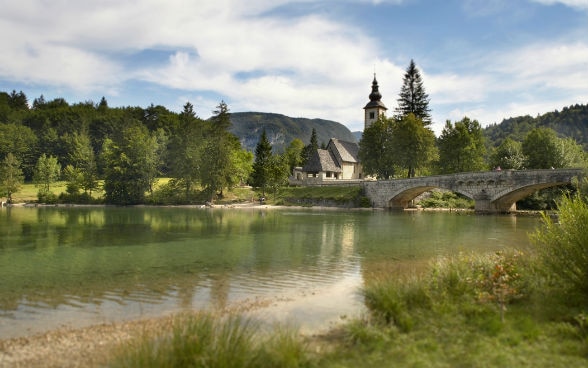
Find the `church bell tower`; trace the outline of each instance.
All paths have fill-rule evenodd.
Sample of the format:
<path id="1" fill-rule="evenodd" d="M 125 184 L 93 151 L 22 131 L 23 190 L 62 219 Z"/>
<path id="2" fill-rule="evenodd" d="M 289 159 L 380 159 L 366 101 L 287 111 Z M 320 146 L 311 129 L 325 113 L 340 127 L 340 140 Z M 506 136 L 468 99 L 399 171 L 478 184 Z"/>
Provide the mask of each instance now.
<path id="1" fill-rule="evenodd" d="M 372 90 L 369 96 L 370 101 L 364 108 L 365 114 L 364 125 L 364 129 L 370 126 L 371 124 L 379 119 L 379 117 L 385 115 L 387 108 L 381 101 L 382 96 L 379 90 L 378 81 L 377 83 L 375 72 L 374 77 L 372 84 Z"/>

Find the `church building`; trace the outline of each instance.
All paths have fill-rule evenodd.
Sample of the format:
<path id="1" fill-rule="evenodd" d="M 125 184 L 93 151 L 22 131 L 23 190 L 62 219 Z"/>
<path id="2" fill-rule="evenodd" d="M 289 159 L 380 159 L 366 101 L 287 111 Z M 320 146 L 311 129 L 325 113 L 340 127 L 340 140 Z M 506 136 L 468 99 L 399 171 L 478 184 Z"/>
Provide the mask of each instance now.
<path id="1" fill-rule="evenodd" d="M 331 138 L 328 143 L 326 149 L 317 149 L 303 167 L 296 167 L 290 180 L 290 184 L 297 185 L 302 185 L 325 184 L 330 183 L 334 184 L 338 181 L 357 181 L 365 179 L 362 168 L 358 155 L 359 147 L 357 143 L 340 140 L 336 138 Z M 372 84 L 372 90 L 369 96 L 370 100 L 364 108 L 364 129 L 368 127 L 374 122 L 378 120 L 380 116 L 384 116 L 387 109 L 381 100 L 382 96 L 379 89 L 375 74 Z"/>

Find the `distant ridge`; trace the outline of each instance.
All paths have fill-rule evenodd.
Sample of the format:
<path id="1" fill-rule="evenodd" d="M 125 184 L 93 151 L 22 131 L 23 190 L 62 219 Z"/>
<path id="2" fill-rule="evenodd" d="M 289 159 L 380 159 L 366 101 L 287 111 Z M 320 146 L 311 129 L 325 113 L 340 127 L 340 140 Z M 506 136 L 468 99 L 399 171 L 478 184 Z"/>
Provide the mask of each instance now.
<path id="1" fill-rule="evenodd" d="M 256 112 L 238 112 L 230 114 L 232 125 L 231 132 L 239 138 L 243 147 L 251 151 L 254 151 L 264 128 L 268 139 L 272 145 L 274 153 L 281 153 L 296 138 L 300 139 L 305 145 L 309 143 L 313 127 L 316 131 L 319 145 L 328 143 L 330 138 L 337 138 L 341 140 L 352 142 L 358 142 L 354 135 L 347 127 L 337 122 L 323 119 L 293 118 L 281 114 Z"/>
<path id="2" fill-rule="evenodd" d="M 489 146 L 498 146 L 505 138 L 510 137 L 515 140 L 522 141 L 528 132 L 535 128 L 543 127 L 552 129 L 556 131 L 560 137 L 568 137 L 573 139 L 579 144 L 583 146 L 584 150 L 588 150 L 588 105 L 576 104 L 564 108 L 560 111 L 557 110 L 533 117 L 528 115 L 505 119 L 500 123 L 487 126 L 484 130 L 484 134 L 488 141 Z"/>

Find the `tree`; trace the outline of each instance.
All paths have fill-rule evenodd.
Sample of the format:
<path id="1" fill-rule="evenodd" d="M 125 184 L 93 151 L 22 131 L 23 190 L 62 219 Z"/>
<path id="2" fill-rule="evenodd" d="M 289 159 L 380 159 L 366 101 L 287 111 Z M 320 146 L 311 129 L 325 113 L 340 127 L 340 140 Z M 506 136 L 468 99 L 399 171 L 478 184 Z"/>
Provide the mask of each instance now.
<path id="1" fill-rule="evenodd" d="M 5 157 L 8 153 L 12 153 L 21 164 L 21 167 L 25 175 L 25 179 L 32 179 L 34 168 L 38 157 L 36 153 L 38 140 L 33 130 L 26 126 L 19 124 L 10 123 L 12 124 L 0 124 L 0 157 Z"/>
<path id="2" fill-rule="evenodd" d="M 255 150 L 255 160 L 253 165 L 252 180 L 252 185 L 255 187 L 261 188 L 263 196 L 265 196 L 265 191 L 269 178 L 269 162 L 272 156 L 272 147 L 270 142 L 268 141 L 265 129 L 264 129 Z"/>
<path id="3" fill-rule="evenodd" d="M 248 179 L 253 171 L 253 163 L 254 157 L 253 153 L 244 149 L 233 150 L 231 157 L 232 165 L 234 169 L 231 174 L 233 178 L 232 178 L 231 182 L 241 185 L 245 184 Z"/>
<path id="4" fill-rule="evenodd" d="M 420 72 L 412 59 L 405 73 L 398 101 L 398 108 L 396 109 L 397 117 L 402 118 L 410 113 L 414 114 L 416 118 L 421 120 L 424 125 L 431 125 L 431 118 L 429 104 L 429 97 L 425 90 Z"/>
<path id="5" fill-rule="evenodd" d="M 374 175 L 379 179 L 389 179 L 394 176 L 395 171 L 394 166 L 392 135 L 392 128 L 393 120 L 382 117 L 376 121 L 364 130 L 362 137 L 359 143 L 359 149 L 358 154 L 362 164 L 363 170 L 366 175 Z"/>
<path id="6" fill-rule="evenodd" d="M 105 163 L 105 175 L 104 188 L 106 201 L 113 204 L 126 205 L 144 203 L 145 193 L 150 189 L 158 173 L 158 167 L 160 163 L 161 143 L 155 133 L 150 133 L 144 125 L 136 124 L 126 128 L 117 136 L 105 139 L 103 151 L 103 159 Z"/>
<path id="7" fill-rule="evenodd" d="M 288 163 L 289 167 L 290 173 L 292 173 L 294 168 L 297 167 L 302 166 L 303 162 L 303 158 L 304 144 L 300 139 L 296 138 L 292 140 L 292 141 L 286 149 L 285 152 L 286 159 Z"/>
<path id="8" fill-rule="evenodd" d="M 274 195 L 274 199 L 275 199 L 278 189 L 288 183 L 289 169 L 287 161 L 284 155 L 271 155 L 270 156 L 266 164 L 267 168 L 266 173 L 267 174 L 266 181 L 266 186 L 271 189 Z"/>
<path id="9" fill-rule="evenodd" d="M 226 104 L 223 100 L 217 107 L 208 127 L 206 137 L 206 141 L 203 148 L 202 163 L 200 170 L 201 183 L 208 194 L 211 202 L 213 201 L 216 194 L 222 196 L 223 188 L 230 187 L 235 184 L 232 173 L 235 171 L 234 162 L 231 158 L 235 150 L 242 149 L 238 138 L 227 130 L 231 127 L 229 110 Z"/>
<path id="10" fill-rule="evenodd" d="M 179 130 L 172 135 L 168 149 L 170 158 L 169 160 L 170 174 L 185 190 L 186 198 L 188 198 L 195 184 L 200 179 L 200 171 L 204 142 L 204 126 L 204 122 L 198 118 L 191 103 L 187 102 L 184 106 L 183 110 L 179 117 Z"/>
<path id="11" fill-rule="evenodd" d="M 522 143 L 514 140 L 510 138 L 506 138 L 499 146 L 495 148 L 490 160 L 490 166 L 494 168 L 509 169 L 519 170 L 524 168 L 526 158 L 522 151 Z"/>
<path id="12" fill-rule="evenodd" d="M 313 127 L 312 131 L 309 144 L 305 146 L 302 154 L 302 158 L 303 160 L 302 165 L 306 164 L 308 161 L 314 154 L 319 147 L 317 135 L 315 127 L 314 129 Z"/>
<path id="13" fill-rule="evenodd" d="M 484 158 L 486 151 L 481 127 L 478 121 L 464 117 L 462 120 L 453 124 L 448 120 L 438 140 L 439 154 L 439 165 L 441 173 L 451 173 L 477 171 L 486 169 Z"/>
<path id="14" fill-rule="evenodd" d="M 20 162 L 12 153 L 8 153 L 5 157 L 0 166 L 0 196 L 7 196 L 7 202 L 12 204 L 12 194 L 13 194 L 19 191 L 24 181 L 24 176 L 22 171 L 20 168 Z"/>
<path id="15" fill-rule="evenodd" d="M 67 147 L 68 156 L 67 154 L 68 161 L 66 166 L 69 180 L 73 184 L 74 178 L 76 182 L 75 186 L 84 190 L 84 192 L 91 195 L 94 190 L 98 189 L 98 177 L 97 166 L 94 151 L 88 134 L 84 132 L 74 132 L 73 134 L 64 136 L 63 139 Z M 73 186 L 69 189 L 73 190 Z"/>
<path id="16" fill-rule="evenodd" d="M 538 169 L 576 167 L 585 165 L 585 154 L 582 148 L 573 140 L 569 138 L 568 139 L 558 138 L 556 132 L 549 128 L 535 128 L 528 133 L 522 144 L 522 149 L 527 158 L 527 168 L 532 169 Z"/>
<path id="17" fill-rule="evenodd" d="M 399 119 L 393 120 L 392 127 L 391 144 L 393 160 L 397 166 L 407 171 L 407 177 L 414 177 L 417 169 L 422 169 L 428 167 L 433 162 L 437 155 L 437 150 L 435 144 L 435 137 L 434 132 L 430 129 L 425 127 L 422 122 L 414 114 L 410 113 Z"/>
<path id="18" fill-rule="evenodd" d="M 61 167 L 56 157 L 52 156 L 47 156 L 43 153 L 39 158 L 36 165 L 33 179 L 36 185 L 41 188 L 39 192 L 43 194 L 50 193 L 50 185 L 59 179 L 61 171 Z"/>

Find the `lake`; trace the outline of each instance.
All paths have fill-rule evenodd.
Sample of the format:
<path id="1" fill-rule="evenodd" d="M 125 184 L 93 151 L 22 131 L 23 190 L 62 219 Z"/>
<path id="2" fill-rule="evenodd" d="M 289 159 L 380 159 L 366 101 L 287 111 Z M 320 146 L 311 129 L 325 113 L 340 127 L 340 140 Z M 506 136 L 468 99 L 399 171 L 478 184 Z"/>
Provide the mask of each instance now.
<path id="1" fill-rule="evenodd" d="M 64 326 L 72 327 L 165 315 L 186 310 L 222 310 L 249 311 L 265 321 L 291 323 L 308 330 L 325 328 L 343 318 L 358 315 L 364 310 L 358 290 L 366 279 L 386 273 L 419 272 L 431 258 L 465 251 L 486 252 L 507 248 L 524 249 L 529 246 L 528 233 L 541 223 L 537 217 L 488 216 L 460 213 L 410 211 L 398 212 L 363 210 L 275 209 L 263 207 L 243 209 L 180 207 L 14 207 L 0 209 L 0 338 L 24 336 Z"/>

